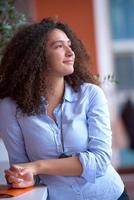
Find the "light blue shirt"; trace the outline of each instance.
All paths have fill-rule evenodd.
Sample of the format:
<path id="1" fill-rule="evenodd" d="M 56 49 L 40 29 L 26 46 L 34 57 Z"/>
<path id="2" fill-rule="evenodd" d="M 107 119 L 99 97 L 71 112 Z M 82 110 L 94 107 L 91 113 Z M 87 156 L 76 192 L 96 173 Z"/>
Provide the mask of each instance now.
<path id="1" fill-rule="evenodd" d="M 22 115 L 16 110 L 17 104 L 10 98 L 5 98 L 0 101 L 0 133 L 8 152 L 10 163 L 20 163 L 44 159 L 49 159 L 58 158 L 63 152 L 67 154 L 78 155 L 83 168 L 82 175 L 77 177 L 69 176 L 64 176 L 40 175 L 40 178 L 43 183 L 47 185 L 49 194 L 48 199 L 51 200 L 114 200 L 118 199 L 124 189 L 124 185 L 120 177 L 111 165 L 111 140 L 112 140 L 109 116 L 107 101 L 101 88 L 95 85 L 87 83 L 80 86 L 79 92 L 75 92 L 66 82 L 65 87 L 65 92 L 62 104 L 57 106 L 54 112 L 56 123 L 46 113 L 41 115 L 31 116 Z M 47 104 L 45 100 L 42 99 L 41 109 L 46 109 Z M 64 141 L 62 143 L 62 136 Z"/>

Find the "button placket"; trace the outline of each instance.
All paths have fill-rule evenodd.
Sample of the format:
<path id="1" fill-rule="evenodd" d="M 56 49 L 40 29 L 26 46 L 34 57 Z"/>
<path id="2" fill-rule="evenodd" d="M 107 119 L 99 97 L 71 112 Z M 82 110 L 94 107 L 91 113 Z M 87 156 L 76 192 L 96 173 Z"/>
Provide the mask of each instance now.
<path id="1" fill-rule="evenodd" d="M 57 132 L 59 132 L 58 129 L 56 134 L 54 134 L 54 135 L 56 146 L 56 148 L 59 155 L 62 151 L 62 147 L 60 137 L 60 133 Z"/>
<path id="2" fill-rule="evenodd" d="M 61 140 L 61 111 L 62 113 L 61 108 L 61 104 L 54 110 L 54 114 L 56 121 L 55 125 L 57 130 L 56 133 L 58 134 L 55 134 L 55 136 L 57 151 L 60 155 L 61 154 L 63 150 Z"/>

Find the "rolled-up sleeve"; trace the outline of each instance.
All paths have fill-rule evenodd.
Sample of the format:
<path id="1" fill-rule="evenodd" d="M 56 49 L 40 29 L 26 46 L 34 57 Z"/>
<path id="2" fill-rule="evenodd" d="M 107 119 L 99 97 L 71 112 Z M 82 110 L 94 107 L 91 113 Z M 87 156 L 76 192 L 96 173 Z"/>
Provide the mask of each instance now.
<path id="1" fill-rule="evenodd" d="M 91 183 L 95 183 L 97 177 L 103 176 L 104 175 L 107 168 L 111 161 L 112 153 L 111 145 L 112 141 L 112 136 L 110 124 L 110 120 L 108 108 L 107 101 L 103 92 L 102 89 L 96 86 L 92 96 L 89 101 L 89 108 L 87 114 L 87 121 L 89 138 L 88 139 L 88 146 L 87 151 L 79 153 L 79 158 L 83 168 L 83 172 L 82 172 L 81 176 Z"/>

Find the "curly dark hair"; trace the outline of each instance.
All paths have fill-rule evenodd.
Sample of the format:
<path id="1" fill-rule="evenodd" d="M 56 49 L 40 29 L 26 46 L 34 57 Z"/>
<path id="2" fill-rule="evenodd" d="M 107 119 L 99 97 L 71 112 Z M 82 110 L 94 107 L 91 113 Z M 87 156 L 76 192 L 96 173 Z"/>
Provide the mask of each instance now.
<path id="1" fill-rule="evenodd" d="M 27 26 L 18 30 L 7 46 L 4 53 L 0 66 L 0 98 L 11 97 L 15 101 L 22 112 L 28 115 L 40 114 L 41 96 L 44 91 L 46 91 L 47 85 L 45 82 L 43 74 L 47 67 L 46 50 L 46 46 L 49 33 L 55 29 L 59 29 L 66 33 L 66 34 L 71 41 L 71 47 L 75 54 L 74 73 L 65 77 L 66 82 L 77 92 L 80 86 L 85 82 L 89 82 L 95 84 L 96 81 L 91 73 L 89 69 L 90 65 L 90 60 L 89 56 L 82 43 L 70 29 L 68 25 L 54 19 L 46 18 L 39 23 L 35 23 Z"/>

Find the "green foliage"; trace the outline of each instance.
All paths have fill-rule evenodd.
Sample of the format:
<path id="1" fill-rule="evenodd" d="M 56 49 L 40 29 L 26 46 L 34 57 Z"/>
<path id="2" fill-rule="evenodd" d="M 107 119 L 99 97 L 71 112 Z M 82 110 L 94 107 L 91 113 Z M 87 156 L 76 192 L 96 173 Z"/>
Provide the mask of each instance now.
<path id="1" fill-rule="evenodd" d="M 27 23 L 26 20 L 26 16 L 25 18 L 24 14 L 18 12 L 15 7 L 14 4 L 15 4 L 15 0 L 0 0 L 0 60 L 2 55 L 3 50 L 5 47 L 7 43 L 13 35 L 16 30 L 17 29 L 22 26 L 23 26 Z"/>

